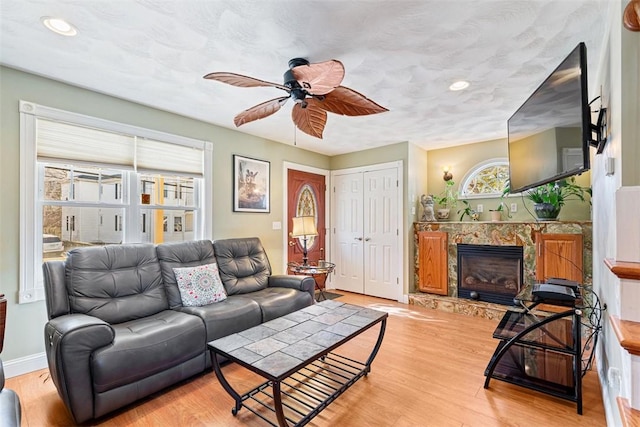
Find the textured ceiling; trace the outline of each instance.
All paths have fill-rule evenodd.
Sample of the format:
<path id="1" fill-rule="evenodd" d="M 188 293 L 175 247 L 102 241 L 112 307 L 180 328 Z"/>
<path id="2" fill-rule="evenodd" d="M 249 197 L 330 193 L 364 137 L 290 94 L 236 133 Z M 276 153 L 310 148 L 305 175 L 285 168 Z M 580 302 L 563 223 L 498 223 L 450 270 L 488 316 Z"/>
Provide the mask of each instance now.
<path id="1" fill-rule="evenodd" d="M 295 131 L 291 118 L 291 101 L 274 115 L 239 127 L 239 131 L 292 145 L 295 137 L 299 147 L 330 155 L 345 153 L 405 141 L 429 149 L 506 137 L 506 121 L 580 41 L 586 42 L 590 77 L 594 79 L 604 35 L 608 0 L 459 0 L 383 1 L 231 0 L 135 1 L 113 0 L 62 1 L 4 0 L 0 1 L 0 64 L 234 129 L 233 116 L 251 106 L 282 95 L 282 91 L 274 88 L 239 88 L 201 78 L 207 73 L 227 70 L 280 84 L 290 58 L 303 57 L 314 63 L 336 58 L 344 63 L 346 74 L 342 84 L 360 92 L 391 111 L 362 117 L 329 116 L 322 141 Z M 42 15 L 64 18 L 77 27 L 80 34 L 72 38 L 50 33 L 40 22 Z M 448 91 L 449 84 L 459 79 L 469 80 L 472 86 L 461 92 Z"/>

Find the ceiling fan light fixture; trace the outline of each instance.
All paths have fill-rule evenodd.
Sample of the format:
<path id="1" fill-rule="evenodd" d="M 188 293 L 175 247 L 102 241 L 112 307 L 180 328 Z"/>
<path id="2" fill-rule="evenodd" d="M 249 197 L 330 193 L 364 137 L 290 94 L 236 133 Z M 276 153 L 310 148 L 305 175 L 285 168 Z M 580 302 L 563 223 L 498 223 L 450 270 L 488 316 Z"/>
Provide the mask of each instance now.
<path id="1" fill-rule="evenodd" d="M 203 78 L 217 81 L 239 87 L 274 87 L 287 92 L 287 96 L 270 100 L 254 106 L 242 112 L 235 116 L 234 122 L 237 127 L 250 122 L 267 117 L 277 112 L 287 99 L 292 98 L 295 103 L 292 109 L 292 119 L 297 129 L 309 135 L 321 139 L 326 122 L 328 112 L 340 115 L 353 116 L 358 116 L 381 113 L 389 110 L 351 89 L 340 85 L 344 77 L 345 72 L 343 64 L 337 60 L 331 60 L 312 64 L 302 58 L 295 58 L 289 61 L 289 69 L 284 74 L 284 84 L 274 83 L 239 74 L 227 72 L 215 72 L 207 74 Z"/>
<path id="2" fill-rule="evenodd" d="M 55 33 L 60 35 L 67 36 L 75 36 L 78 32 L 76 28 L 72 25 L 63 19 L 46 16 L 41 18 L 41 21 L 46 28 Z"/>
<path id="3" fill-rule="evenodd" d="M 469 87 L 470 85 L 471 84 L 467 81 L 461 80 L 453 83 L 449 86 L 449 90 L 454 91 L 458 91 L 463 90 Z"/>

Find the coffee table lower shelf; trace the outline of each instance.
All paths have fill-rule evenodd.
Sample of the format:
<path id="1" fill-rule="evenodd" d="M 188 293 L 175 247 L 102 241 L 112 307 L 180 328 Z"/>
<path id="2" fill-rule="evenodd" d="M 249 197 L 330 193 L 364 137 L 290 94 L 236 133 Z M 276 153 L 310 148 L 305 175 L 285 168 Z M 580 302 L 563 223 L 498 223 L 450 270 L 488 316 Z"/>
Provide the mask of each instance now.
<path id="1" fill-rule="evenodd" d="M 304 426 L 351 386 L 362 377 L 367 375 L 370 369 L 366 364 L 334 353 L 330 353 L 302 368 L 282 381 L 266 381 L 253 389 L 239 396 L 241 401 L 240 405 L 247 409 L 274 427 L 279 425 L 266 415 L 270 414 L 277 415 L 277 407 L 282 406 L 286 422 L 295 426 Z M 231 411 L 235 416 L 239 409 L 237 404 Z M 255 404 L 250 406 L 247 401 L 251 401 Z"/>

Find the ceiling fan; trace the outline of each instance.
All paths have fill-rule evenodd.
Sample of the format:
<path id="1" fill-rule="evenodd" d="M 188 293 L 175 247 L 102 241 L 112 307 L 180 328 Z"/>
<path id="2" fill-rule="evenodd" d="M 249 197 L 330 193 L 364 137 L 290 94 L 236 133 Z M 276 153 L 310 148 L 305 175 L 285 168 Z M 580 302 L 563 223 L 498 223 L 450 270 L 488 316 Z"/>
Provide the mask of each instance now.
<path id="1" fill-rule="evenodd" d="M 235 116 L 234 122 L 237 127 L 255 120 L 264 118 L 276 112 L 292 97 L 295 102 L 292 111 L 292 119 L 298 129 L 305 133 L 321 139 L 327 118 L 327 112 L 349 116 L 359 116 L 380 113 L 388 110 L 361 94 L 351 89 L 340 85 L 344 77 L 345 72 L 343 64 L 336 59 L 318 63 L 311 63 L 307 60 L 302 58 L 294 58 L 289 61 L 289 69 L 284 74 L 284 84 L 273 83 L 234 73 L 226 72 L 216 72 L 205 75 L 205 79 L 215 80 L 239 87 L 273 87 L 286 91 L 289 95 L 270 100 L 254 106 L 242 112 Z"/>

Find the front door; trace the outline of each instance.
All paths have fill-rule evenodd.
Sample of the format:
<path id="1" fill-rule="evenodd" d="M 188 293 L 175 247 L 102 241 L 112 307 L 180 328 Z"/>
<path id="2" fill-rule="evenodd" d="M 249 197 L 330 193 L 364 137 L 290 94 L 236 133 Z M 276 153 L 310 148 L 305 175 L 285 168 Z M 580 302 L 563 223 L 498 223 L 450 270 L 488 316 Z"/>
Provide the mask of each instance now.
<path id="1" fill-rule="evenodd" d="M 309 237 L 306 244 L 309 262 L 316 262 L 321 259 L 325 259 L 325 240 L 326 236 L 325 213 L 325 176 L 296 170 L 288 169 L 288 194 L 287 235 L 291 234 L 293 222 L 292 218 L 298 216 L 311 216 L 315 217 L 318 236 Z M 288 238 L 288 262 L 302 262 L 304 242 L 302 238 Z"/>

